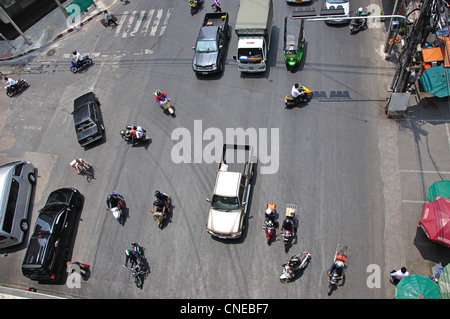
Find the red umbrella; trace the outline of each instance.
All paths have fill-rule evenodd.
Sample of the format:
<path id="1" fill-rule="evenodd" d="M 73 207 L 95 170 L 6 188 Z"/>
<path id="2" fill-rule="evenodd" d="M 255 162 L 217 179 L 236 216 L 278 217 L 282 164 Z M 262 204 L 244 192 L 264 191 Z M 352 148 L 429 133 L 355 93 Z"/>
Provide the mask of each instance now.
<path id="1" fill-rule="evenodd" d="M 436 197 L 435 201 L 423 205 L 422 216 L 419 222 L 419 226 L 421 226 L 424 231 L 429 239 L 436 242 L 444 245 L 450 247 L 450 199 L 445 198 L 441 197 Z"/>

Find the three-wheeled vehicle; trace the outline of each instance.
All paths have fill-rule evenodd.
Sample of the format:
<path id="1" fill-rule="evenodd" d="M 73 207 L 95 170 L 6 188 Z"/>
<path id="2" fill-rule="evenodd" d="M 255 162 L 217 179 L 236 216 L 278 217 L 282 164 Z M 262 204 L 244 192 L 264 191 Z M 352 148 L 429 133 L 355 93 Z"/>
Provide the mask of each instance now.
<path id="1" fill-rule="evenodd" d="M 302 59 L 304 47 L 304 19 L 294 19 L 291 17 L 285 17 L 284 40 L 283 52 L 284 54 L 287 69 L 293 72 Z"/>

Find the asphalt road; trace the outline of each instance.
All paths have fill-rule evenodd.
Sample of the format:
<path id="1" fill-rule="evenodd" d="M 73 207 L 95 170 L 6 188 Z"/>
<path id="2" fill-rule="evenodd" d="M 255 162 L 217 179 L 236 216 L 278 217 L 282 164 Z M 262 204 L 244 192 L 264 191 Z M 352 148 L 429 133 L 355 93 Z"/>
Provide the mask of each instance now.
<path id="1" fill-rule="evenodd" d="M 379 29 L 369 29 L 352 37 L 347 26 L 329 26 L 322 22 L 305 23 L 306 48 L 303 62 L 296 74 L 286 71 L 282 50 L 283 18 L 292 11 L 292 7 L 280 2 L 275 4 L 269 70 L 263 75 L 241 75 L 232 58 L 238 45 L 233 29 L 224 74 L 197 79 L 191 67 L 194 43 L 205 12 L 211 11 L 209 4 L 198 14 L 190 16 L 188 5 L 176 5 L 176 1 L 134 1 L 125 6 L 119 3 L 110 9 L 119 16 L 120 28 L 106 29 L 96 20 L 37 55 L 24 69 L 24 76 L 31 85 L 22 95 L 10 100 L 2 95 L 0 104 L 8 106 L 1 142 L 4 158 L 29 158 L 38 168 L 38 179 L 31 221 L 32 227 L 38 211 L 51 191 L 62 186 L 76 186 L 86 198 L 77 230 L 72 259 L 91 264 L 93 275 L 78 288 L 69 288 L 64 282 L 58 285 L 38 285 L 40 291 L 85 298 L 327 298 L 326 271 L 331 263 L 337 243 L 347 244 L 350 256 L 345 284 L 334 292 L 331 298 L 384 298 L 386 279 L 381 279 L 380 288 L 367 287 L 368 265 L 380 265 L 380 273 L 384 275 L 384 201 L 378 133 L 386 96 L 387 70 L 382 65 L 379 50 L 385 40 Z M 194 131 L 203 133 L 209 128 L 217 128 L 226 136 L 227 129 L 257 129 L 260 148 L 258 168 L 251 197 L 247 227 L 242 238 L 236 241 L 214 240 L 205 230 L 206 215 L 215 177 L 216 164 L 193 155 L 211 141 L 195 137 Z M 105 141 L 84 149 L 77 144 L 71 114 L 74 98 L 92 90 L 99 99 L 106 132 Z M 280 235 L 271 246 L 267 246 L 262 230 L 263 212 L 267 202 L 276 202 L 281 222 L 286 203 L 298 204 L 299 232 L 289 253 L 285 253 Z M 151 271 L 142 290 L 136 288 L 128 271 L 121 266 L 125 259 L 124 252 L 135 240 L 144 246 Z M 312 254 L 312 261 L 301 277 L 289 285 L 280 285 L 281 265 L 289 256 L 305 250 Z M 2 282 L 25 287 L 37 285 L 20 274 L 20 265 L 26 248 L 22 245 L 17 251 L 12 251 L 0 261 L 9 270 L 0 274 Z M 155 189 L 169 193 L 173 202 L 173 213 L 166 227 L 158 229 L 150 212 Z M 120 225 L 105 210 L 106 195 L 114 190 L 124 195 L 129 209 L 129 217 L 124 227 Z M 293 84 L 299 81 L 316 92 L 314 99 L 306 105 L 285 110 L 283 100 Z M 153 140 L 148 146 L 132 148 L 120 139 L 119 131 L 128 124 L 141 124 Z M 186 127 L 191 133 L 192 147 L 186 163 L 175 164 L 171 153 L 178 141 L 171 139 L 172 133 Z M 70 74 L 69 65 L 72 50 L 92 54 L 95 64 L 83 73 Z M 95 167 L 95 179 L 89 182 L 71 170 L 68 164 L 75 157 L 83 157 Z M 153 93 L 158 88 L 168 93 L 175 107 L 177 117 L 166 116 L 155 103 Z M 235 3 L 224 6 L 234 27 L 238 7 Z M 145 31 L 146 19 L 138 23 L 141 10 L 153 19 Z M 273 174 L 262 174 L 260 169 L 279 166 Z M 270 164 L 262 153 L 266 142 Z"/>

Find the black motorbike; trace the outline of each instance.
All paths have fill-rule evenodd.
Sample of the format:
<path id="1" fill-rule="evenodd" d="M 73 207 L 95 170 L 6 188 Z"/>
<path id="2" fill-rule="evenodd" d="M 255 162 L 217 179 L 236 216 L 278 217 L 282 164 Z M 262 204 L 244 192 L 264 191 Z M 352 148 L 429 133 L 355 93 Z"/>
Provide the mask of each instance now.
<path id="1" fill-rule="evenodd" d="M 367 27 L 367 19 L 363 18 L 359 18 L 355 19 L 352 19 L 349 25 L 349 28 L 351 32 L 351 34 L 355 34 L 362 30 L 366 29 Z M 368 16 L 370 13 L 366 11 L 365 11 L 359 16 L 363 17 Z"/>
<path id="2" fill-rule="evenodd" d="M 13 96 L 29 87 L 29 85 L 25 80 L 21 79 L 19 79 L 16 84 L 9 86 L 6 89 L 6 95 L 10 97 L 14 97 Z"/>
<path id="3" fill-rule="evenodd" d="M 283 283 L 287 283 L 293 281 L 297 275 L 299 275 L 302 270 L 308 265 L 309 261 L 311 258 L 311 254 L 308 252 L 303 252 L 301 253 L 291 257 L 289 261 L 282 265 L 283 267 L 283 273 L 280 277 L 280 281 Z"/>
<path id="4" fill-rule="evenodd" d="M 148 276 L 149 270 L 147 266 L 147 264 L 144 253 L 144 248 L 137 243 L 132 243 L 133 250 L 134 250 L 138 253 L 140 261 L 141 262 L 137 264 L 133 262 L 130 266 L 125 268 L 129 269 L 135 281 L 136 286 L 140 289 L 142 289 L 144 281 L 144 279 Z"/>
<path id="5" fill-rule="evenodd" d="M 132 138 L 131 129 L 133 128 L 129 125 L 128 125 L 125 130 L 121 130 L 120 133 L 121 137 L 126 141 L 133 144 L 132 146 L 135 146 L 150 141 L 150 137 L 146 134 L 146 130 L 145 129 L 141 129 L 143 130 L 143 135 L 139 138 Z"/>

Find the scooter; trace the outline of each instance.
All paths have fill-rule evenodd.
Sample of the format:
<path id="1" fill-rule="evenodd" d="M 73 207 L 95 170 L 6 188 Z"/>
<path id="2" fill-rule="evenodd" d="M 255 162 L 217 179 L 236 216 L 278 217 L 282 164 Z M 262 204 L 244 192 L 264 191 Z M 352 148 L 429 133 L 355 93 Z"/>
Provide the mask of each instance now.
<path id="1" fill-rule="evenodd" d="M 190 7 L 190 11 L 191 15 L 195 14 L 200 8 L 201 5 L 203 1 L 201 0 L 190 0 L 189 3 Z"/>
<path id="2" fill-rule="evenodd" d="M 275 220 L 276 216 L 276 205 L 273 203 L 267 203 L 265 214 L 265 219 L 263 227 L 262 227 L 265 231 L 265 235 L 267 240 L 267 244 L 270 245 L 271 243 L 272 236 L 276 235 L 275 234 L 275 228 L 277 228 L 278 224 Z"/>
<path id="3" fill-rule="evenodd" d="M 169 114 L 173 116 L 174 115 L 174 111 L 170 102 L 170 98 L 168 96 L 165 100 L 158 103 L 165 111 L 169 112 Z M 157 94 L 156 92 L 160 90 L 158 90 L 154 92 L 155 97 Z"/>
<path id="4" fill-rule="evenodd" d="M 86 56 L 85 55 L 78 66 L 78 63 L 73 59 L 72 58 L 70 70 L 72 73 L 76 73 L 81 70 L 87 67 L 93 63 L 92 59 L 87 55 Z"/>
<path id="5" fill-rule="evenodd" d="M 155 207 L 155 203 L 159 200 L 155 200 L 154 204 L 152 207 L 152 211 L 154 218 L 153 216 L 154 219 L 157 223 L 158 228 L 162 229 L 164 220 L 166 219 L 169 214 L 170 210 L 170 204 L 171 200 L 169 195 L 168 194 L 164 194 L 167 196 L 167 201 L 162 201 L 164 205 L 165 209 L 164 215 L 162 211 L 157 211 L 159 210 L 154 211 Z"/>
<path id="6" fill-rule="evenodd" d="M 366 29 L 367 27 L 367 23 L 366 19 L 362 18 L 358 18 L 356 19 L 352 19 L 350 23 L 349 28 L 351 32 L 351 34 L 355 34 L 362 30 Z M 369 15 L 371 13 L 367 11 L 363 11 L 365 12 L 361 13 L 360 17 L 364 17 Z"/>
<path id="7" fill-rule="evenodd" d="M 294 106 L 302 102 L 308 102 L 313 98 L 314 92 L 304 86 L 302 86 L 302 94 L 296 97 L 294 97 L 290 94 L 285 96 L 285 106 L 287 107 Z"/>
<path id="8" fill-rule="evenodd" d="M 282 265 L 283 267 L 283 273 L 280 277 L 280 282 L 283 283 L 287 283 L 293 281 L 298 274 L 308 265 L 309 261 L 311 258 L 311 254 L 308 252 L 303 252 L 301 253 L 291 257 L 289 261 Z"/>
<path id="9" fill-rule="evenodd" d="M 146 130 L 145 129 L 141 129 L 143 130 L 143 134 L 141 138 L 133 140 L 131 132 L 132 127 L 131 125 L 127 125 L 126 129 L 120 131 L 120 134 L 123 139 L 128 142 L 133 142 L 133 146 L 150 141 L 150 137 L 146 134 Z"/>
<path id="10" fill-rule="evenodd" d="M 118 205 L 115 207 L 105 209 L 110 211 L 112 211 L 111 212 L 116 220 L 122 225 L 124 225 L 125 221 L 125 215 L 124 211 L 125 207 L 125 202 L 122 196 L 120 195 L 118 195 L 120 199 L 119 198 Z"/>
<path id="11" fill-rule="evenodd" d="M 267 240 L 267 244 L 270 245 L 271 243 L 272 236 L 274 236 L 275 232 L 275 226 L 274 222 L 270 219 L 265 221 L 263 228 L 265 231 L 265 235 Z"/>
<path id="12" fill-rule="evenodd" d="M 16 84 L 10 86 L 6 88 L 6 95 L 10 97 L 12 97 L 16 94 L 29 87 L 29 85 L 25 80 L 21 79 L 19 79 Z"/>

